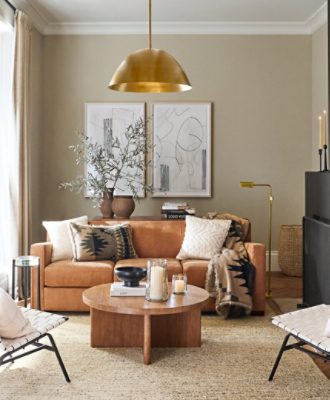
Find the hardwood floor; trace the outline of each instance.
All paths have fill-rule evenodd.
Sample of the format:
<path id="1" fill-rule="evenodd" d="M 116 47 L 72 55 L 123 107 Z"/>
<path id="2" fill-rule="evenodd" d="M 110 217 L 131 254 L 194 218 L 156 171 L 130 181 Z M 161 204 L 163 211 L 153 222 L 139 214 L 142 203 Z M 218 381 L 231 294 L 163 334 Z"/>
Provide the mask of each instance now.
<path id="1" fill-rule="evenodd" d="M 273 298 L 302 298 L 302 277 L 293 277 L 284 275 L 282 272 L 272 272 L 271 279 L 271 285 Z"/>

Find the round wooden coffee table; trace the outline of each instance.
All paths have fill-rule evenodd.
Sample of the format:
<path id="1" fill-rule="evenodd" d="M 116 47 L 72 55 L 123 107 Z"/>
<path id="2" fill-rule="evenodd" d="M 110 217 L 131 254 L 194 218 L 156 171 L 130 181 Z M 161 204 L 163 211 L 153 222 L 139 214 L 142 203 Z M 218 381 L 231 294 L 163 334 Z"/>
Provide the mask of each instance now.
<path id="1" fill-rule="evenodd" d="M 177 295 L 171 294 L 171 285 L 169 285 L 169 298 L 167 302 L 150 302 L 141 297 L 116 297 L 110 296 L 110 284 L 103 284 L 88 289 L 83 292 L 83 301 L 90 307 L 91 315 L 91 347 L 143 347 L 144 363 L 149 365 L 151 361 L 151 347 L 201 347 L 201 309 L 203 305 L 209 298 L 209 294 L 206 290 L 190 285 L 185 295 Z"/>

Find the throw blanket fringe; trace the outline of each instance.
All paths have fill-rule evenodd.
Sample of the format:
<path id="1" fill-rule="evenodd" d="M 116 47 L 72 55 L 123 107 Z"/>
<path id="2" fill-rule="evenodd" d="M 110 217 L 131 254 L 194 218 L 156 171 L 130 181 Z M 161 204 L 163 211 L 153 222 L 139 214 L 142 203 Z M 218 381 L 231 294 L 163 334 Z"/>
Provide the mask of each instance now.
<path id="1" fill-rule="evenodd" d="M 205 287 L 209 292 L 211 297 L 216 297 L 216 301 L 215 308 L 217 313 L 225 318 L 230 318 L 241 317 L 250 314 L 252 309 L 252 297 L 255 268 L 249 261 L 248 256 L 241 237 L 241 228 L 238 222 L 232 220 L 228 235 L 223 248 L 220 253 L 215 255 L 210 261 L 208 265 Z"/>

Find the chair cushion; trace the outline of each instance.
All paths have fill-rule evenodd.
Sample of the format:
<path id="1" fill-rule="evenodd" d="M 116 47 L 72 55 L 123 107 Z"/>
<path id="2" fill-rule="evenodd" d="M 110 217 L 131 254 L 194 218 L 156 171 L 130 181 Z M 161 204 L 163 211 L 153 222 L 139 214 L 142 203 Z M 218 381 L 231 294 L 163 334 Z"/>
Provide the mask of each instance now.
<path id="1" fill-rule="evenodd" d="M 117 261 L 121 259 L 138 257 L 137 256 L 133 246 L 131 228 L 129 224 L 120 224 L 112 226 L 99 226 L 83 225 L 74 223 L 70 223 L 70 229 L 71 239 L 73 246 L 74 259 L 77 261 L 87 261 L 106 260 Z"/>
<path id="2" fill-rule="evenodd" d="M 24 336 L 29 334 L 35 331 L 30 322 L 23 314 L 20 309 L 11 297 L 0 287 L 0 337 L 3 338 L 12 339 Z"/>
<path id="3" fill-rule="evenodd" d="M 192 258 L 203 259 L 211 259 L 215 254 L 219 253 L 227 236 L 231 224 L 231 220 L 209 220 L 186 215 L 186 229 L 184 239 L 181 248 L 177 257 L 180 260 Z"/>
<path id="4" fill-rule="evenodd" d="M 88 217 L 86 216 L 76 218 L 62 221 L 43 221 L 43 225 L 46 229 L 50 240 L 52 243 L 52 255 L 51 262 L 68 259 L 73 259 L 73 253 L 72 244 L 70 239 L 69 228 L 69 223 L 74 222 L 84 224 L 88 224 Z"/>
<path id="5" fill-rule="evenodd" d="M 91 287 L 100 284 L 112 282 L 113 278 L 113 271 L 114 263 L 108 260 L 106 261 L 80 262 L 66 260 L 64 261 L 58 261 L 49 265 L 45 269 L 45 286 L 52 287 Z"/>
<path id="6" fill-rule="evenodd" d="M 198 287 L 205 288 L 206 272 L 207 274 L 208 265 L 209 261 L 207 260 L 190 259 L 186 260 L 181 260 L 183 271 L 183 273 L 187 275 L 187 283 L 191 285 L 194 285 Z"/>
<path id="7" fill-rule="evenodd" d="M 115 266 L 115 270 L 118 267 L 128 266 L 139 267 L 147 268 L 147 266 L 148 258 L 135 258 L 137 259 L 132 259 L 122 260 L 118 261 Z M 181 262 L 175 259 L 167 258 L 168 278 L 169 281 L 173 280 L 172 279 L 172 275 L 182 273 L 182 267 Z M 114 275 L 114 280 L 117 281 L 119 280 L 116 275 L 115 273 Z"/>

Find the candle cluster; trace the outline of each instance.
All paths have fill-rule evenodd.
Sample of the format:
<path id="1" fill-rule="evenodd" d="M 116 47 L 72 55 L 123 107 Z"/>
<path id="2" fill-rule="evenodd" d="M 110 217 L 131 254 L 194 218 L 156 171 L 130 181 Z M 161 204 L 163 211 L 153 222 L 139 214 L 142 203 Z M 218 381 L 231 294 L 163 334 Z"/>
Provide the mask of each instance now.
<path id="1" fill-rule="evenodd" d="M 319 149 L 322 149 L 323 146 L 327 145 L 327 112 L 325 109 L 323 112 L 323 115 L 319 115 L 318 119 L 319 121 Z"/>

